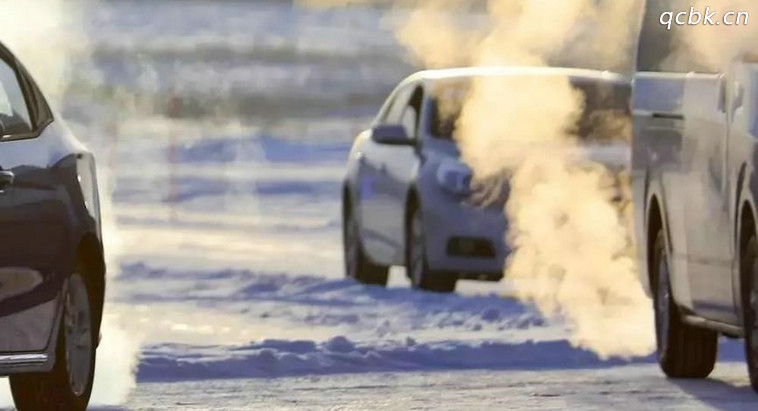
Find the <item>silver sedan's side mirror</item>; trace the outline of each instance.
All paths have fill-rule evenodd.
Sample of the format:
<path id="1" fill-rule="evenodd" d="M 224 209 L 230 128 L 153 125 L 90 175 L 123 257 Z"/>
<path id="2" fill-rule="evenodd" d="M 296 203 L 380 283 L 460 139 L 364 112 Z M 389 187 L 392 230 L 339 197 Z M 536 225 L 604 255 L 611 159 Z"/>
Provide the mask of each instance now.
<path id="1" fill-rule="evenodd" d="M 372 128 L 371 135 L 372 140 L 379 144 L 403 146 L 411 146 L 415 145 L 415 139 L 414 139 L 408 135 L 405 129 L 402 125 L 390 124 L 381 124 L 383 125 L 378 125 Z"/>

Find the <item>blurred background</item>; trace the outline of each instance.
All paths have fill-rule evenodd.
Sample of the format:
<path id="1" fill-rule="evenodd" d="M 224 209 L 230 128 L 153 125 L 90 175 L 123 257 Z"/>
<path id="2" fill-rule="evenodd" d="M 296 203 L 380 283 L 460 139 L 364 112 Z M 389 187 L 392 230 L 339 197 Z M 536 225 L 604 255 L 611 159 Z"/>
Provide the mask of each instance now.
<path id="1" fill-rule="evenodd" d="M 109 270 L 108 299 L 93 402 L 105 406 L 198 408 L 219 407 L 251 409 L 253 401 L 263 409 L 302 405 L 288 401 L 293 386 L 310 406 L 330 399 L 309 388 L 331 384 L 316 376 L 346 373 L 561 368 L 565 374 L 551 376 L 557 386 L 571 379 L 572 367 L 606 368 L 630 363 L 620 359 L 603 361 L 590 352 L 571 348 L 564 323 L 547 321 L 532 307 L 501 297 L 510 293 L 507 284 L 461 282 L 455 294 L 441 295 L 411 291 L 402 269 L 392 270 L 389 288 L 365 287 L 343 277 L 340 191 L 349 149 L 356 134 L 368 127 L 380 106 L 398 82 L 419 68 L 396 40 L 395 27 L 408 13 L 390 6 L 358 4 L 334 8 L 303 7 L 295 0 L 23 0 L 0 0 L 14 12 L 0 17 L 0 39 L 15 51 L 56 103 L 76 135 L 95 152 L 99 164 Z M 310 377 L 306 380 L 252 382 L 251 393 L 267 389 L 271 396 L 235 396 L 240 386 L 171 384 L 261 377 Z M 425 376 L 412 376 L 409 408 L 416 393 L 429 393 Z M 394 388 L 378 394 L 367 407 L 390 406 Z M 375 375 L 355 384 L 393 384 Z M 474 22 L 483 16 L 475 10 L 460 19 Z M 0 391 L 0 407 L 10 405 L 8 394 Z M 658 379 L 648 378 L 650 385 L 638 392 L 654 391 Z M 361 402 L 360 390 L 344 397 Z M 477 384 L 488 380 L 479 375 L 467 379 Z M 456 377 L 438 377 L 443 386 Z M 652 356 L 631 361 L 651 363 Z M 726 355 L 741 356 L 737 348 Z"/>
<path id="2" fill-rule="evenodd" d="M 180 252 L 188 265 L 225 258 L 230 265 L 255 263 L 261 269 L 289 269 L 291 263 L 333 274 L 339 267 L 338 188 L 352 137 L 366 127 L 393 86 L 413 69 L 395 42 L 384 10 L 362 7 L 322 10 L 294 6 L 291 1 L 113 1 L 85 2 L 81 18 L 89 44 L 72 69 L 62 108 L 64 116 L 81 129 L 77 134 L 98 148 L 100 165 L 113 171 L 114 211 L 126 242 L 138 233 L 139 243 L 124 250 L 162 255 Z M 292 238 L 307 237 L 302 243 Z"/>
<path id="3" fill-rule="evenodd" d="M 509 364 L 524 354 L 510 353 L 509 344 L 544 335 L 559 354 L 597 362 L 593 355 L 572 350 L 566 341 L 551 341 L 562 333 L 562 326 L 547 325 L 536 311 L 500 297 L 503 290 L 499 284 L 462 283 L 458 294 L 446 296 L 412 292 L 402 269 L 393 269 L 389 290 L 365 287 L 344 278 L 341 241 L 340 190 L 348 153 L 355 135 L 368 127 L 384 100 L 401 79 L 417 70 L 392 31 L 403 10 L 365 4 L 329 9 L 301 7 L 290 0 L 204 1 L 168 0 L 84 0 L 77 2 L 34 0 L 62 5 L 65 24 L 55 29 L 64 34 L 56 45 L 66 50 L 67 65 L 58 104 L 70 127 L 97 154 L 108 226 L 106 238 L 110 278 L 103 345 L 99 357 L 125 360 L 99 362 L 93 403 L 110 405 L 123 403 L 135 383 L 251 377 L 271 377 L 377 371 L 476 368 L 494 361 Z"/>

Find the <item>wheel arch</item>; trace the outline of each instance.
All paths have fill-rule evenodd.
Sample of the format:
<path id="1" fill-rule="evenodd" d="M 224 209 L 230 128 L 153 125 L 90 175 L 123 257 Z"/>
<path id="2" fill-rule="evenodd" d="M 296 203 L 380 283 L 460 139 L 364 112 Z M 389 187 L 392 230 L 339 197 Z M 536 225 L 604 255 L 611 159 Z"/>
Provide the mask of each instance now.
<path id="1" fill-rule="evenodd" d="M 748 240 L 750 239 L 751 235 L 754 235 L 758 233 L 758 228 L 756 228 L 755 210 L 750 201 L 743 201 L 739 210 L 738 231 L 738 245 L 741 256 L 741 251 Z"/>
<path id="2" fill-rule="evenodd" d="M 349 185 L 347 181 L 345 181 L 342 186 L 342 202 L 341 206 L 343 221 L 347 218 L 349 207 L 352 207 L 353 201 L 351 191 Z"/>
<path id="3" fill-rule="evenodd" d="M 97 235 L 92 232 L 84 234 L 79 244 L 77 252 L 77 261 L 89 289 L 94 294 L 93 304 L 95 323 L 95 334 L 99 335 L 102 318 L 105 299 L 106 281 L 106 266 L 104 256 L 103 247 Z"/>
<path id="4" fill-rule="evenodd" d="M 758 234 L 758 228 L 756 225 L 756 212 L 754 200 L 750 194 L 750 188 L 748 184 L 747 173 L 746 168 L 743 174 L 741 173 L 742 178 L 741 183 L 738 187 L 743 187 L 737 200 L 737 204 L 734 235 L 735 239 L 737 269 L 733 276 L 734 282 L 734 286 L 733 290 L 735 298 L 735 305 L 739 307 L 738 314 L 743 313 L 743 292 L 744 294 L 743 286 L 746 282 L 743 277 L 744 273 L 742 269 L 742 254 L 745 247 L 752 235 Z"/>
<path id="5" fill-rule="evenodd" d="M 657 279 L 653 278 L 653 270 L 650 269 L 653 263 L 655 242 L 656 242 L 658 230 L 663 230 L 666 237 L 666 231 L 663 214 L 661 205 L 657 195 L 653 194 L 650 198 L 648 202 L 646 221 L 646 236 L 645 240 L 647 271 L 647 278 L 651 292 L 655 293 L 655 284 L 657 284 Z"/>
<path id="6" fill-rule="evenodd" d="M 734 229 L 733 233 L 735 244 L 739 248 L 742 244 L 742 230 L 744 221 L 743 217 L 755 217 L 754 207 L 749 192 L 750 188 L 748 182 L 748 169 L 746 164 L 743 164 L 738 174 L 736 183 L 735 210 Z M 744 213 L 751 213 L 747 215 Z"/>
<path id="7" fill-rule="evenodd" d="M 658 229 L 662 230 L 664 238 L 665 247 L 669 256 L 673 256 L 673 249 L 670 229 L 668 219 L 666 203 L 661 186 L 650 184 L 647 198 L 645 216 L 645 275 L 644 280 L 647 280 L 648 290 L 651 294 L 655 292 L 654 285 L 657 279 L 653 278 L 653 270 L 650 269 L 654 255 L 653 250 L 655 246 L 656 237 Z M 675 278 L 671 278 L 672 287 L 675 287 Z M 676 293 L 675 291 L 672 298 Z"/>

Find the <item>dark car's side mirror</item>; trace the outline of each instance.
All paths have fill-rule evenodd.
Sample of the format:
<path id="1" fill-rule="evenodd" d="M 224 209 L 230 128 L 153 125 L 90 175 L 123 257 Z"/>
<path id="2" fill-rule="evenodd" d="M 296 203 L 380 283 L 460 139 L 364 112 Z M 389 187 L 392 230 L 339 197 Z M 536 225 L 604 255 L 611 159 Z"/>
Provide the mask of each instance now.
<path id="1" fill-rule="evenodd" d="M 409 136 L 408 135 L 405 129 L 402 125 L 388 124 L 381 125 L 378 125 L 372 128 L 371 133 L 372 140 L 380 144 L 388 145 L 407 146 L 411 146 L 415 145 L 415 139 Z"/>

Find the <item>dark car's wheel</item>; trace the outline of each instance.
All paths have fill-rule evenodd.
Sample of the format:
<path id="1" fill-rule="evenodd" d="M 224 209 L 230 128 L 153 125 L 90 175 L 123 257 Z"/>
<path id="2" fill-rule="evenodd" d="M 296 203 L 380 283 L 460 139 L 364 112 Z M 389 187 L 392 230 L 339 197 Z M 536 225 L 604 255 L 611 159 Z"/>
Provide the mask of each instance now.
<path id="1" fill-rule="evenodd" d="M 683 322 L 681 315 L 671 293 L 670 272 L 663 230 L 659 230 L 656 237 L 650 268 L 654 282 L 654 294 L 656 332 L 659 364 L 664 373 L 670 378 L 706 378 L 713 370 L 717 357 L 717 348 L 718 334 L 710 330 L 694 327 Z"/>
<path id="2" fill-rule="evenodd" d="M 758 318 L 755 313 L 758 313 L 758 278 L 758 243 L 754 233 L 746 242 L 742 250 L 740 267 L 743 281 L 742 299 L 745 339 L 746 356 L 751 385 L 754 390 L 758 391 Z"/>
<path id="3" fill-rule="evenodd" d="M 429 291 L 441 293 L 450 293 L 455 291 L 457 279 L 454 275 L 435 272 L 429 269 L 426 251 L 426 245 L 423 219 L 420 209 L 413 207 L 409 213 L 409 219 L 407 231 L 406 266 L 407 274 L 414 288 Z"/>
<path id="4" fill-rule="evenodd" d="M 343 225 L 343 241 L 345 270 L 346 276 L 364 284 L 386 286 L 388 281 L 389 267 L 379 265 L 372 263 L 364 251 L 360 240 L 358 223 L 356 219 L 352 208 L 349 204 L 345 204 L 345 213 Z"/>
<path id="5" fill-rule="evenodd" d="M 86 283 L 79 274 L 74 274 L 70 279 L 65 298 L 63 312 L 57 340 L 55 365 L 50 373 L 21 374 L 10 376 L 10 383 L 15 405 L 19 411 L 32 410 L 55 410 L 78 411 L 87 409 L 94 378 L 96 350 L 96 338 L 93 332 L 92 302 Z"/>

